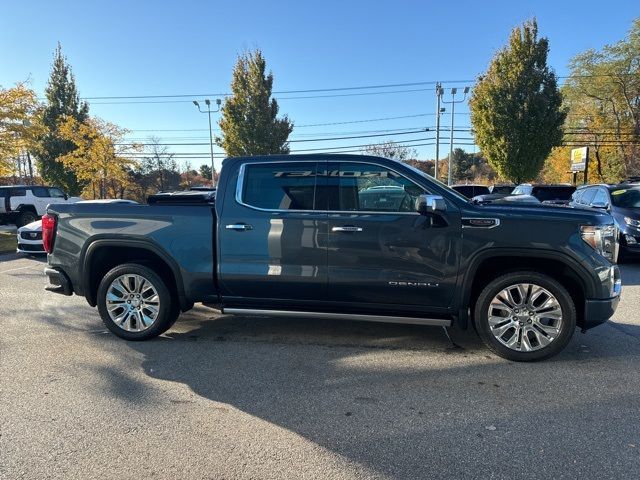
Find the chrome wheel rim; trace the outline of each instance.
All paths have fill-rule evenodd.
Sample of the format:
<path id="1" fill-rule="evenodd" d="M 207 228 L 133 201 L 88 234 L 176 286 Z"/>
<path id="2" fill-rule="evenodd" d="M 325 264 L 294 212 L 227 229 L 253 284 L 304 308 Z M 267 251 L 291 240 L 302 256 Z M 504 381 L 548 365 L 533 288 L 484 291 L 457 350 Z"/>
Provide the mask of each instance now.
<path id="1" fill-rule="evenodd" d="M 538 285 L 522 283 L 508 286 L 495 295 L 490 304 L 488 311 L 488 320 L 490 333 L 503 345 L 515 351 L 528 352 L 544 348 L 551 344 L 559 335 L 562 327 L 563 317 L 562 309 L 556 297 L 546 289 Z"/>
<path id="2" fill-rule="evenodd" d="M 146 330 L 154 324 L 159 314 L 160 302 L 157 290 L 151 281 L 137 274 L 125 274 L 114 279 L 107 290 L 106 303 L 108 313 L 112 321 L 120 328 L 129 332 L 141 332 Z"/>

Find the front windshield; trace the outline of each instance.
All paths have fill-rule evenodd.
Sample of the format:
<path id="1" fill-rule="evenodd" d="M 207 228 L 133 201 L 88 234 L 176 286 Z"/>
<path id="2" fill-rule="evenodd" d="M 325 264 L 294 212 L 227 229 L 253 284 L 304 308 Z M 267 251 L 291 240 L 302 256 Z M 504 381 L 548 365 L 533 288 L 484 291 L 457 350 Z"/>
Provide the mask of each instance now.
<path id="1" fill-rule="evenodd" d="M 420 175 L 420 176 L 438 184 L 442 187 L 448 189 L 449 194 L 450 193 L 462 201 L 466 202 L 470 202 L 470 199 L 461 194 L 439 180 L 426 173 L 415 167 L 407 163 L 402 164 L 409 168 L 414 172 Z"/>
<path id="2" fill-rule="evenodd" d="M 626 208 L 640 208 L 640 187 L 633 187 L 631 188 L 623 188 L 611 191 L 611 200 L 613 205 L 617 207 Z"/>

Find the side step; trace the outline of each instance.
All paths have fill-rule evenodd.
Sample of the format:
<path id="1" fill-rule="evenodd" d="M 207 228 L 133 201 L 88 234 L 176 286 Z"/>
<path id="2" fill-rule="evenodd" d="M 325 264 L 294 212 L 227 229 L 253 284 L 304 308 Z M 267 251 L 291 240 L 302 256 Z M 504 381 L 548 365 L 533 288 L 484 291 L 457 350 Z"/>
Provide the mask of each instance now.
<path id="1" fill-rule="evenodd" d="M 247 315 L 254 316 L 277 316 L 293 318 L 324 318 L 387 323 L 408 324 L 449 327 L 452 323 L 452 319 L 445 319 L 427 318 L 396 316 L 370 315 L 339 313 L 313 312 L 257 309 L 229 308 L 225 308 L 220 311 L 225 314 Z"/>

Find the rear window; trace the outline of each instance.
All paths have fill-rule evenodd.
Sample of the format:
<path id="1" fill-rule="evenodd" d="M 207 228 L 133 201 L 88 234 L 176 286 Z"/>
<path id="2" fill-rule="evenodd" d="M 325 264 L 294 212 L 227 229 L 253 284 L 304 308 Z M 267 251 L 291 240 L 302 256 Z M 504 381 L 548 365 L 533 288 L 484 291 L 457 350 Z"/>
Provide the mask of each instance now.
<path id="1" fill-rule="evenodd" d="M 452 188 L 468 198 L 471 198 L 478 195 L 485 195 L 490 193 L 489 187 L 484 186 L 464 185 L 453 186 Z"/>
<path id="2" fill-rule="evenodd" d="M 576 188 L 572 186 L 548 186 L 543 187 L 535 187 L 533 190 L 532 195 L 542 202 L 542 201 L 557 200 L 570 200 Z"/>
<path id="3" fill-rule="evenodd" d="M 304 163 L 252 164 L 246 164 L 242 184 L 242 202 L 247 205 L 263 209 L 274 210 L 313 210 L 315 196 L 317 164 L 313 162 Z"/>
<path id="4" fill-rule="evenodd" d="M 4 187 L 0 188 L 0 197 L 7 197 L 26 196 L 26 192 L 25 188 L 21 187 Z"/>

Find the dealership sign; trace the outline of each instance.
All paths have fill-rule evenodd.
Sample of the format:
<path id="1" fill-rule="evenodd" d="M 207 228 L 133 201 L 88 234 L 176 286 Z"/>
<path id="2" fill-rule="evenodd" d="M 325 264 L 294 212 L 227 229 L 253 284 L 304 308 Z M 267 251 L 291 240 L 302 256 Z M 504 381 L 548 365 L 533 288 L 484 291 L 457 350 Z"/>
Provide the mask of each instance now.
<path id="1" fill-rule="evenodd" d="M 588 147 L 580 147 L 582 148 L 571 149 L 571 172 L 581 172 L 585 171 L 587 167 L 588 157 L 589 152 Z"/>

